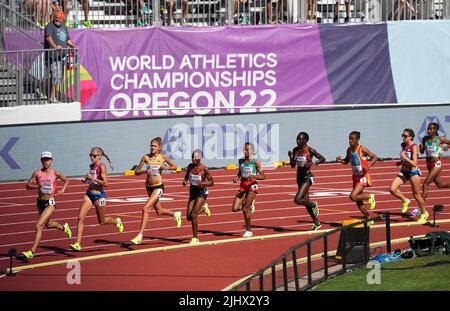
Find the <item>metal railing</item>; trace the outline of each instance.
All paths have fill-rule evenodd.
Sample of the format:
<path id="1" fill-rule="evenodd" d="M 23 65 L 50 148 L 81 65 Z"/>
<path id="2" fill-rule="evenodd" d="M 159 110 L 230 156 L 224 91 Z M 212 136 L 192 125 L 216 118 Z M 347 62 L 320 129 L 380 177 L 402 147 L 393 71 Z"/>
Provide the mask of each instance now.
<path id="1" fill-rule="evenodd" d="M 80 102 L 80 72 L 78 56 L 78 50 L 74 49 L 49 50 L 40 49 L 34 50 L 0 52 L 0 107 L 11 107 L 23 105 L 34 105 L 63 102 Z"/>
<path id="2" fill-rule="evenodd" d="M 159 26 L 206 26 L 229 25 L 252 25 L 282 23 L 346 23 L 375 22 L 398 20 L 417 20 L 450 18 L 450 0 L 177 0 L 81 0 L 82 5 L 76 0 L 60 0 L 70 28 L 89 27 L 91 22 L 93 27 L 133 27 L 154 25 Z M 42 9 L 47 0 L 30 1 L 23 0 L 17 8 L 19 12 L 41 26 L 51 20 L 52 11 Z M 38 7 L 35 3 L 45 3 Z M 0 0 L 6 2 L 13 0 Z"/>
<path id="3" fill-rule="evenodd" d="M 279 257 L 266 266 L 231 288 L 230 291 L 296 291 L 307 290 L 326 280 L 333 275 L 345 273 L 349 268 L 366 264 L 370 258 L 370 228 L 366 219 L 324 233 L 300 243 L 290 248 Z M 386 252 L 391 253 L 390 213 L 387 213 L 372 219 L 374 223 L 384 221 L 385 225 Z"/>
<path id="4" fill-rule="evenodd" d="M 0 51 L 7 50 L 34 49 L 42 49 L 44 46 L 43 40 L 44 36 L 44 30 L 40 28 L 30 19 L 16 10 L 15 2 L 7 3 L 2 0 L 0 0 Z M 17 47 L 16 44 L 20 44 Z"/>

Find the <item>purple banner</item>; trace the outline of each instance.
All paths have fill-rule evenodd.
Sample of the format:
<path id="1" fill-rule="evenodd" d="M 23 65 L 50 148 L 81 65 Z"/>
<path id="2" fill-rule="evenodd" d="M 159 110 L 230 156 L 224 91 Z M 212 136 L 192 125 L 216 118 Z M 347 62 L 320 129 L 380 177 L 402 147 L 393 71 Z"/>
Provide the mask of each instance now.
<path id="1" fill-rule="evenodd" d="M 72 40 L 79 46 L 81 69 L 81 92 L 84 120 L 96 119 L 143 118 L 174 115 L 196 115 L 284 110 L 301 105 L 333 105 L 333 100 L 329 84 L 317 25 L 278 25 L 272 26 L 186 28 L 151 28 L 115 30 L 90 29 L 71 31 Z"/>

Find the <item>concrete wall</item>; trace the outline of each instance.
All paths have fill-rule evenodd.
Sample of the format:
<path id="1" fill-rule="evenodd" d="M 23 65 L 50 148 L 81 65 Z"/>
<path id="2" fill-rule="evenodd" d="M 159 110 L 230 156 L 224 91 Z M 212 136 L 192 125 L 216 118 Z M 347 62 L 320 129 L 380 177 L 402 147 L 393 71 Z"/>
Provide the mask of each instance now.
<path id="1" fill-rule="evenodd" d="M 0 181 L 28 179 L 33 170 L 40 168 L 40 153 L 46 149 L 54 154 L 54 167 L 68 176 L 82 175 L 87 172 L 90 161 L 88 155 L 92 146 L 101 146 L 110 157 L 115 169 L 112 173 L 121 173 L 139 162 L 141 156 L 149 151 L 149 140 L 153 137 L 160 136 L 164 138 L 164 151 L 169 153 L 179 167 L 185 167 L 190 159 L 190 153 L 195 148 L 202 147 L 205 154 L 204 163 L 211 167 L 223 167 L 237 162 L 237 158 L 242 156 L 242 144 L 248 140 L 254 142 L 258 150 L 258 156 L 265 164 L 270 165 L 274 162 L 288 159 L 286 152 L 296 144 L 296 136 L 299 131 L 307 131 L 310 136 L 309 145 L 316 149 L 326 157 L 328 161 L 334 161 L 337 155 L 344 156 L 348 143 L 348 133 L 356 129 L 361 132 L 361 143 L 380 157 L 397 157 L 400 151 L 401 135 L 404 128 L 412 128 L 416 133 L 416 141 L 423 136 L 428 122 L 437 122 L 441 124 L 441 135 L 450 131 L 450 105 L 437 106 L 354 110 L 317 111 L 195 117 L 135 120 L 4 126 L 0 127 Z"/>

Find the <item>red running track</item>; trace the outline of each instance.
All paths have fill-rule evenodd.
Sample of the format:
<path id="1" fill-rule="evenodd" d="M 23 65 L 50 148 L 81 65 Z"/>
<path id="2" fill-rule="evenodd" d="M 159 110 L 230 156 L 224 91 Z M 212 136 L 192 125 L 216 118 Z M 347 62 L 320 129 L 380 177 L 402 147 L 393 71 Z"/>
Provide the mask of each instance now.
<path id="1" fill-rule="evenodd" d="M 292 202 L 296 191 L 295 169 L 285 168 L 266 170 L 267 179 L 260 182 L 260 191 L 257 197 L 256 210 L 252 220 L 254 239 L 241 239 L 244 223 L 242 213 L 231 213 L 231 205 L 238 186 L 231 181 L 236 172 L 227 170 L 213 171 L 215 186 L 210 188 L 208 201 L 213 215 L 208 217 L 202 215 L 199 219 L 199 238 L 203 243 L 197 246 L 188 245 L 191 235 L 191 225 L 184 218 L 182 228 L 175 228 L 175 222 L 169 217 L 157 217 L 152 210 L 142 245 L 131 245 L 128 241 L 136 235 L 140 226 L 141 209 L 146 199 L 143 177 L 125 176 L 111 176 L 108 191 L 108 215 L 122 218 L 125 228 L 124 234 L 117 234 L 113 225 L 101 226 L 97 224 L 95 210 L 90 211 L 86 221 L 82 252 L 73 252 L 67 248 L 75 239 L 69 239 L 59 230 L 44 230 L 43 238 L 33 260 L 15 259 L 14 266 L 24 268 L 14 277 L 0 277 L 0 290 L 220 290 L 263 267 L 291 246 L 325 230 L 334 228 L 344 220 L 362 216 L 355 204 L 349 200 L 348 194 L 351 189 L 351 167 L 338 164 L 325 164 L 313 168 L 315 182 L 310 191 L 311 197 L 320 203 L 320 220 L 323 225 L 319 232 L 309 232 L 312 223 L 304 207 L 297 206 Z M 24 190 L 24 182 L 0 184 L 0 255 L 0 265 L 4 271 L 9 264 L 5 254 L 13 247 L 21 252 L 30 249 L 34 238 L 34 226 L 38 215 L 35 206 L 36 192 Z M 392 161 L 378 162 L 371 170 L 374 186 L 369 191 L 375 193 L 378 207 L 370 213 L 373 217 L 385 211 L 393 212 L 392 239 L 424 234 L 431 231 L 448 231 L 450 227 L 449 212 L 445 211 L 437 217 L 445 221 L 437 228 L 416 224 L 412 219 L 400 217 L 401 203 L 388 192 L 389 186 L 398 169 Z M 64 196 L 56 197 L 57 205 L 53 218 L 61 223 L 68 222 L 75 236 L 78 211 L 86 186 L 73 178 Z M 166 188 L 162 205 L 171 210 L 181 210 L 184 216 L 189 187 L 180 186 L 184 175 L 178 173 L 164 176 Z M 81 260 L 81 284 L 69 285 L 65 279 L 68 273 L 67 260 Z M 433 184 L 426 204 L 430 211 L 433 205 L 445 203 L 450 196 L 450 189 L 437 189 Z M 385 241 L 384 229 L 375 227 L 371 231 L 371 242 Z M 450 162 L 444 159 L 443 178 L 450 179 Z M 408 197 L 412 197 L 409 184 L 400 188 Z M 426 175 L 426 168 L 421 161 L 422 172 Z M 412 200 L 411 208 L 417 207 L 416 202 Z"/>

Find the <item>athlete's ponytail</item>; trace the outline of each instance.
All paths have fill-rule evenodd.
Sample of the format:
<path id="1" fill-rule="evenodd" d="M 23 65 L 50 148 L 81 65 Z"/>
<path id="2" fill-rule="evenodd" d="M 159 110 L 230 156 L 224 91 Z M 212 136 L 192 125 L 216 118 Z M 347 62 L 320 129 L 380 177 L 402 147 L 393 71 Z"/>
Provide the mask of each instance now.
<path id="1" fill-rule="evenodd" d="M 100 152 L 103 157 L 104 155 L 107 160 L 110 166 L 111 170 L 115 170 L 114 169 L 111 162 L 109 157 L 108 156 L 101 147 L 94 147 L 91 149 L 91 153 L 95 151 L 96 151 Z"/>

